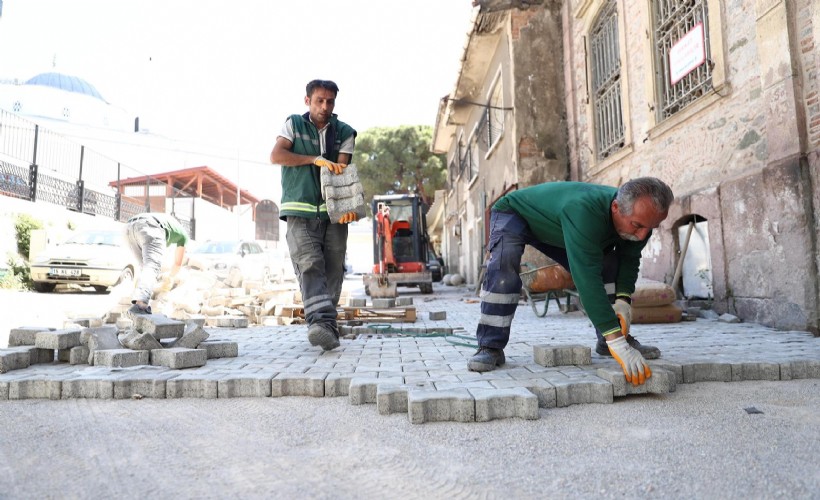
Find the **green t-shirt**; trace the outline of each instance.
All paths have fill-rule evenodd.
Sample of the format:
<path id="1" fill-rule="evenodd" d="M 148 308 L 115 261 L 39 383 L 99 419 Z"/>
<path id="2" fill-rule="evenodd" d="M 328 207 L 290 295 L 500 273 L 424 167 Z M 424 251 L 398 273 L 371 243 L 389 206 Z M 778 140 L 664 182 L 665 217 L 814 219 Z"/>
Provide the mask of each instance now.
<path id="1" fill-rule="evenodd" d="M 504 196 L 494 204 L 493 209 L 499 211 L 513 211 L 523 218 L 536 238 L 550 245 L 566 249 L 571 273 L 585 310 L 598 331 L 605 333 L 619 327 L 619 323 L 607 297 L 602 277 L 604 253 L 614 247 L 619 261 L 619 268 L 616 280 L 616 293 L 631 295 L 634 291 L 640 264 L 641 253 L 647 241 L 632 242 L 619 237 L 613 224 L 611 212 L 611 204 L 617 193 L 617 188 L 580 182 L 549 182 L 517 190 Z"/>

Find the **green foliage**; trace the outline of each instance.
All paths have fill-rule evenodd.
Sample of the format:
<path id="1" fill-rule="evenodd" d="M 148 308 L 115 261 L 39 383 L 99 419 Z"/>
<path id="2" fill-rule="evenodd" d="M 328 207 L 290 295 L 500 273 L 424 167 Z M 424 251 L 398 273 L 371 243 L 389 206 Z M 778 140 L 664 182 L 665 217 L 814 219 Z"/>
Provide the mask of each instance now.
<path id="1" fill-rule="evenodd" d="M 364 190 L 365 200 L 368 206 L 374 195 L 417 193 L 428 206 L 434 201 L 435 191 L 445 187 L 446 180 L 445 155 L 435 154 L 430 151 L 433 129 L 429 126 L 400 126 L 396 127 L 378 127 L 367 130 L 357 136 L 353 162 L 357 167 Z"/>
<path id="2" fill-rule="evenodd" d="M 2 276 L 0 276 L 0 289 L 30 289 L 32 285 L 29 266 L 26 261 L 18 256 L 8 258 L 8 271 Z"/>
<path id="3" fill-rule="evenodd" d="M 35 229 L 43 229 L 43 223 L 39 220 L 34 218 L 27 214 L 20 214 L 16 217 L 15 226 L 15 232 L 16 236 L 18 253 L 25 257 L 29 256 L 31 231 Z"/>

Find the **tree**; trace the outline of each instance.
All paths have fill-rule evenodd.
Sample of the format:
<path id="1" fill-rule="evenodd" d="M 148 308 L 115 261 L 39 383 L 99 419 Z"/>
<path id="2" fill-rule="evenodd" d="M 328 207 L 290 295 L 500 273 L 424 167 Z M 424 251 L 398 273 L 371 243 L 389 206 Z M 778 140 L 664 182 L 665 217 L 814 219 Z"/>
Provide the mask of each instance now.
<path id="1" fill-rule="evenodd" d="M 357 167 L 364 192 L 365 201 L 369 204 L 374 195 L 417 193 L 428 207 L 433 202 L 435 190 L 444 188 L 446 180 L 445 156 L 430 152 L 433 131 L 431 126 L 399 126 L 397 127 L 379 127 L 368 129 L 357 137 L 353 161 Z"/>

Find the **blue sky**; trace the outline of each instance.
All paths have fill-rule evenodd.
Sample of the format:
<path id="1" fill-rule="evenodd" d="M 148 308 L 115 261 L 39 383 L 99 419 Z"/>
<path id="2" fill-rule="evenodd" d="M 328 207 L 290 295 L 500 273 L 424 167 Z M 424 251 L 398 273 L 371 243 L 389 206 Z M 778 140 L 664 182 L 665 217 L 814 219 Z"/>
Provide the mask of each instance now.
<path id="1" fill-rule="evenodd" d="M 305 83 L 313 78 L 334 79 L 340 87 L 336 110 L 340 117 L 361 131 L 371 127 L 410 124 L 435 125 L 438 99 L 448 94 L 454 87 L 473 9 L 470 0 L 313 0 L 309 1 L 249 0 L 4 0 L 0 28 L 0 79 L 27 79 L 41 72 L 56 71 L 81 77 L 96 86 L 105 99 L 140 116 L 143 127 L 173 137 L 245 150 L 268 151 L 287 114 L 306 111 L 303 101 Z"/>

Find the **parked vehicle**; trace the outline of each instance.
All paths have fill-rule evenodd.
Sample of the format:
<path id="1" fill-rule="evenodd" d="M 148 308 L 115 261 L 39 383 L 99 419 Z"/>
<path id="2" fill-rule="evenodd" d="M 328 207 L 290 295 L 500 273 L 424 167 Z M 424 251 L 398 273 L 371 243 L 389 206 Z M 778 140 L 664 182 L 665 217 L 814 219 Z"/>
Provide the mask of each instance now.
<path id="1" fill-rule="evenodd" d="M 221 240 L 217 241 L 207 241 L 193 248 L 188 254 L 189 262 L 201 268 L 212 272 L 222 279 L 227 278 L 232 269 L 236 268 L 240 270 L 244 278 L 268 282 L 275 279 L 274 272 L 276 270 L 270 254 L 265 252 L 259 243 L 252 241 L 228 240 Z"/>
<path id="2" fill-rule="evenodd" d="M 18 175 L 10 173 L 0 173 L 0 194 L 7 196 L 25 199 L 29 199 L 29 187 L 27 181 Z"/>
<path id="3" fill-rule="evenodd" d="M 52 292 L 58 284 L 76 284 L 82 286 L 91 286 L 99 293 L 106 292 L 109 287 L 134 280 L 135 271 L 139 265 L 127 242 L 124 232 L 120 230 L 83 230 L 76 233 L 60 244 L 46 248 L 30 264 L 30 272 L 35 290 L 39 292 Z"/>

